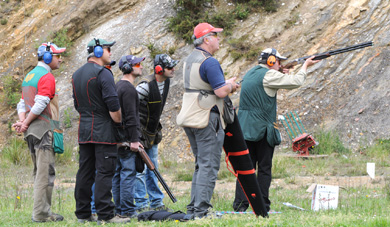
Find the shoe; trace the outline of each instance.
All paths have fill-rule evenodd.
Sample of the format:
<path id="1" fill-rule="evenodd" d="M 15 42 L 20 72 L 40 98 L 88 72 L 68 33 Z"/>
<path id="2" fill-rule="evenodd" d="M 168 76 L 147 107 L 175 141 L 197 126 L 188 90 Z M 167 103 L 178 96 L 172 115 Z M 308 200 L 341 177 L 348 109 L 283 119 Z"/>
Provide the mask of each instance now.
<path id="1" fill-rule="evenodd" d="M 118 215 L 119 217 L 124 218 L 137 218 L 138 216 L 139 215 L 135 212 L 136 213 L 128 213 L 120 215 Z"/>
<path id="2" fill-rule="evenodd" d="M 208 219 L 218 219 L 222 218 L 222 216 L 223 214 L 219 212 L 212 211 L 210 212 L 209 212 L 206 214 L 202 216 L 196 216 L 194 219 L 194 220 L 205 219 L 203 218 Z"/>
<path id="3" fill-rule="evenodd" d="M 137 214 L 138 213 L 142 213 L 150 210 L 149 207 L 143 207 L 139 209 L 136 209 Z"/>
<path id="4" fill-rule="evenodd" d="M 83 224 L 87 222 L 97 222 L 98 220 L 97 214 L 95 213 L 93 213 L 89 218 L 83 219 L 78 219 L 78 222 Z"/>
<path id="5" fill-rule="evenodd" d="M 242 207 L 238 207 L 240 208 L 233 210 L 236 212 L 246 212 L 247 208 Z"/>
<path id="6" fill-rule="evenodd" d="M 51 215 L 46 218 L 38 220 L 33 218 L 32 219 L 33 222 L 41 223 L 44 222 L 52 222 L 63 221 L 64 219 L 65 218 L 61 215 L 54 213 L 51 214 Z"/>
<path id="7" fill-rule="evenodd" d="M 119 215 L 117 215 L 112 218 L 108 220 L 99 220 L 98 219 L 97 224 L 100 225 L 108 223 L 127 223 L 131 221 L 131 219 L 127 217 L 122 217 Z"/>
<path id="8" fill-rule="evenodd" d="M 173 210 L 169 208 L 164 205 L 154 208 L 149 209 L 151 210 L 156 211 L 164 211 L 173 212 Z"/>
<path id="9" fill-rule="evenodd" d="M 92 222 L 97 222 L 98 218 L 97 214 L 96 213 L 92 213 L 91 218 Z"/>
<path id="10" fill-rule="evenodd" d="M 187 214 L 181 219 L 179 220 L 182 222 L 186 222 L 192 220 L 194 220 L 195 216 L 194 218 L 194 214 Z"/>

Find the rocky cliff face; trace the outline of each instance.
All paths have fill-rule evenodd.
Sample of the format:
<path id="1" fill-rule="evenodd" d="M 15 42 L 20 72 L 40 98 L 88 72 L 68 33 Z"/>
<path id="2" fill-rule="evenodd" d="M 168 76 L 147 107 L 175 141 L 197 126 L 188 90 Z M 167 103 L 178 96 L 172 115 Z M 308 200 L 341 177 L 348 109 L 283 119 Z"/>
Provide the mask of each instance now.
<path id="1" fill-rule="evenodd" d="M 387 86 L 390 35 L 389 22 L 389 1 L 371 0 L 330 1 L 314 0 L 282 0 L 277 13 L 252 14 L 246 21 L 237 21 L 232 37 L 236 38 L 247 37 L 247 42 L 258 45 L 262 49 L 272 47 L 292 59 L 332 49 L 336 49 L 367 41 L 374 41 L 374 47 L 333 56 L 310 68 L 306 84 L 300 88 L 290 91 L 281 90 L 278 94 L 278 113 L 283 114 L 289 111 L 298 111 L 307 131 L 312 132 L 322 127 L 342 132 L 342 138 L 347 146 L 356 149 L 380 138 L 388 138 L 390 121 L 387 115 L 389 103 Z M 86 61 L 85 45 L 94 37 L 99 37 L 109 40 L 116 40 L 117 44 L 112 49 L 112 60 L 118 60 L 123 55 L 132 53 L 147 58 L 144 65 L 146 75 L 152 72 L 152 61 L 148 47 L 152 44 L 157 48 L 166 50 L 175 49 L 173 58 L 183 60 L 193 47 L 176 38 L 165 30 L 165 20 L 174 13 L 169 0 L 126 0 L 108 1 L 104 0 L 82 1 L 23 1 L 20 5 L 19 9 L 7 15 L 8 19 L 7 25 L 0 25 L 0 37 L 1 41 L 0 66 L 1 76 L 11 74 L 22 79 L 25 73 L 36 64 L 35 48 L 43 41 L 47 41 L 48 33 L 65 27 L 74 42 L 71 56 L 65 59 L 64 67 L 56 71 L 62 114 L 66 111 L 73 119 L 72 127 L 66 129 L 66 140 L 76 146 L 77 142 L 77 114 L 73 108 L 70 79 L 73 72 Z M 163 159 L 181 160 L 190 157 L 190 148 L 183 130 L 175 125 L 175 118 L 180 109 L 182 92 L 182 60 L 177 68 L 168 99 L 162 119 L 164 138 L 160 147 Z M 244 59 L 234 61 L 230 53 L 226 36 L 221 40 L 221 47 L 215 56 L 220 62 L 228 77 L 236 76 L 240 79 L 257 62 Z M 17 117 L 10 117 L 14 111 L 2 108 L 2 128 L 7 128 L 7 121 L 13 121 Z M 239 105 L 239 93 L 232 96 L 235 105 Z M 118 80 L 121 76 L 116 65 L 113 72 Z M 24 12 L 33 8 L 31 16 L 26 17 Z M 218 7 L 225 8 L 226 2 L 221 1 Z M 2 145 L 7 135 L 2 135 Z M 289 144 L 286 138 L 284 144 Z"/>

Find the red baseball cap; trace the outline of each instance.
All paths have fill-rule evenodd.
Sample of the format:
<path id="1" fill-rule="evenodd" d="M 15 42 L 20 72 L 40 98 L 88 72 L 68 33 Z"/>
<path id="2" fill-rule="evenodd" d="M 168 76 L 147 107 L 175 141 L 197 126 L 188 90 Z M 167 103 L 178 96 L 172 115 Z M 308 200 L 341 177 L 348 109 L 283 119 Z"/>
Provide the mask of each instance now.
<path id="1" fill-rule="evenodd" d="M 224 30 L 221 28 L 216 28 L 211 25 L 208 23 L 199 23 L 194 29 L 194 34 L 196 38 L 199 38 L 211 32 L 221 32 Z"/>

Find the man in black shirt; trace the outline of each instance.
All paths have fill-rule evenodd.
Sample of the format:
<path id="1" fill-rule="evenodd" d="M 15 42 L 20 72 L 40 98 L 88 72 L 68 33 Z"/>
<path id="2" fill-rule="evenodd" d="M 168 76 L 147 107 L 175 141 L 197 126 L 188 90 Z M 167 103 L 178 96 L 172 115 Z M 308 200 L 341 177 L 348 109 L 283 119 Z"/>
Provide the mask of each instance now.
<path id="1" fill-rule="evenodd" d="M 154 63 L 154 73 L 142 78 L 136 88 L 138 92 L 140 101 L 140 126 L 142 134 L 142 142 L 146 152 L 150 158 L 156 169 L 158 169 L 158 144 L 162 138 L 160 119 L 168 94 L 170 85 L 170 78 L 174 77 L 175 67 L 178 64 L 179 60 L 173 60 L 168 54 L 159 54 L 155 56 Z M 144 210 L 148 209 L 155 210 L 168 210 L 168 209 L 163 202 L 164 195 L 158 185 L 158 180 L 152 170 L 146 168 L 142 173 L 137 173 L 135 188 L 135 198 L 137 210 Z"/>
<path id="2" fill-rule="evenodd" d="M 116 83 L 116 87 L 120 104 L 125 132 L 125 141 L 129 143 L 131 147 L 122 147 L 118 148 L 118 157 L 116 171 L 113 180 L 113 187 L 112 189 L 115 205 L 116 214 L 126 217 L 136 217 L 137 213 L 135 208 L 134 199 L 134 188 L 136 173 L 135 163 L 136 153 L 141 145 L 139 141 L 139 100 L 137 91 L 134 86 L 134 80 L 138 77 L 142 75 L 142 69 L 141 62 L 146 58 L 138 58 L 132 55 L 122 56 L 119 63 L 119 67 L 123 74 L 122 79 Z"/>
<path id="3" fill-rule="evenodd" d="M 111 193 L 112 185 L 112 179 L 114 175 L 117 156 L 117 150 L 116 145 L 121 139 L 118 131 L 122 125 L 122 120 L 120 107 L 113 76 L 111 71 L 103 66 L 111 63 L 111 54 L 110 49 L 115 43 L 100 39 L 93 39 L 87 44 L 88 58 L 88 62 L 85 64 L 74 73 L 72 79 L 74 106 L 80 115 L 78 136 L 79 148 L 79 169 L 76 176 L 75 196 L 76 204 L 76 209 L 75 213 L 80 223 L 88 221 L 92 221 L 90 204 L 92 192 L 91 187 L 95 181 L 95 201 L 98 217 L 98 225 L 102 222 L 111 223 L 120 223 L 129 222 L 130 218 L 123 218 L 114 215 L 114 206 Z"/>

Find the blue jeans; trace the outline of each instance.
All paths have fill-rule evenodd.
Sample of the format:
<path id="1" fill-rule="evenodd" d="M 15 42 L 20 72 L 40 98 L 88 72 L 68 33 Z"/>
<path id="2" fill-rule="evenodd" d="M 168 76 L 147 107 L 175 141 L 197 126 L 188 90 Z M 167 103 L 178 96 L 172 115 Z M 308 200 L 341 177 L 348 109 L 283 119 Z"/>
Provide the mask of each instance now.
<path id="1" fill-rule="evenodd" d="M 137 173 L 136 177 L 135 190 L 135 196 L 136 208 L 137 210 L 142 209 L 149 207 L 153 209 L 164 205 L 163 202 L 164 195 L 158 186 L 158 180 L 154 173 L 145 166 L 145 170 L 141 173 Z M 156 169 L 158 169 L 158 145 L 154 145 L 149 149 L 144 149 L 150 158 Z M 148 194 L 148 198 L 146 198 L 146 194 Z"/>
<path id="2" fill-rule="evenodd" d="M 90 205 L 91 203 L 91 212 L 92 214 L 96 214 L 95 199 L 94 199 L 95 183 L 93 183 L 91 190 L 92 190 L 92 194 L 91 199 L 92 199 Z"/>
<path id="3" fill-rule="evenodd" d="M 124 150 L 124 148 L 118 148 L 118 158 L 117 162 L 116 171 L 112 181 L 112 190 L 115 206 L 116 215 L 117 214 L 130 216 L 136 214 L 134 202 L 134 186 L 136 173 L 135 162 L 136 153 L 129 150 Z"/>

